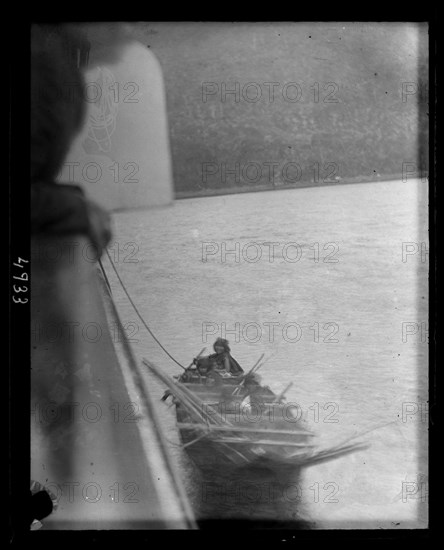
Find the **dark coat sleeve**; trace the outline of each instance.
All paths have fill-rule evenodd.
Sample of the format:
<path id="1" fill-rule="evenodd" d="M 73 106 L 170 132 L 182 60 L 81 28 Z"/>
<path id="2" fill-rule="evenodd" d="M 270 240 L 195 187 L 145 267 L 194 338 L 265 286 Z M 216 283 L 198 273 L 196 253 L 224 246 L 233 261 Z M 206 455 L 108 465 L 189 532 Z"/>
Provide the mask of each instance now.
<path id="1" fill-rule="evenodd" d="M 81 188 L 74 185 L 63 185 L 47 183 L 35 183 L 31 185 L 31 231 L 32 235 L 44 234 L 51 235 L 84 234 L 89 236 L 89 222 L 86 199 Z"/>
<path id="2" fill-rule="evenodd" d="M 86 198 L 82 189 L 75 185 L 39 182 L 31 184 L 31 235 L 36 236 L 53 236 L 84 235 L 96 246 L 100 255 L 111 239 L 110 216 L 105 210 Z"/>
<path id="3" fill-rule="evenodd" d="M 230 355 L 229 356 L 230 359 L 231 373 L 236 374 L 238 374 L 244 372 L 244 371 L 237 361 Z"/>

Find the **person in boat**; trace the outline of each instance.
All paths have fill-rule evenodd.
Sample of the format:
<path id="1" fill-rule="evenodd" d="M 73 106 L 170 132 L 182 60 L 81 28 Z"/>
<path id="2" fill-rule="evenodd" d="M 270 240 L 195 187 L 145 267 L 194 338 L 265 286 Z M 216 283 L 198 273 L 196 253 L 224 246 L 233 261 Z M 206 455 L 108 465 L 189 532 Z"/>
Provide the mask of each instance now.
<path id="1" fill-rule="evenodd" d="M 199 371 L 203 374 L 215 373 L 223 377 L 230 376 L 237 376 L 243 374 L 244 372 L 242 368 L 239 364 L 231 355 L 231 350 L 229 346 L 229 342 L 226 339 L 218 338 L 213 345 L 215 353 L 207 357 L 200 359 L 194 361 Z"/>

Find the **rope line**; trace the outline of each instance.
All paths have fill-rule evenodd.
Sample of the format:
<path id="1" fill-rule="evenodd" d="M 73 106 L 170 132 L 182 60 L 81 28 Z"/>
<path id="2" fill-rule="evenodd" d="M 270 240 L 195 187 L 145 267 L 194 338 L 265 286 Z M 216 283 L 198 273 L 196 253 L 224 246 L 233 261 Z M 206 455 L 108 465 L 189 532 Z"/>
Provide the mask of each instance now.
<path id="1" fill-rule="evenodd" d="M 156 411 L 137 362 L 125 332 L 113 298 L 110 295 L 108 303 L 113 316 L 122 335 L 121 347 L 131 373 L 134 384 L 141 398 L 142 406 L 144 405 L 146 409 L 146 417 L 152 420 L 150 423 L 158 439 L 160 452 L 171 477 L 171 482 L 177 495 L 179 496 L 180 505 L 184 515 L 184 519 L 188 524 L 190 528 L 195 528 L 194 516 L 189 504 L 187 495 L 184 490 L 178 470 L 167 449 L 165 442 L 166 440 Z"/>
<path id="2" fill-rule="evenodd" d="M 149 333 L 156 342 L 169 357 L 178 365 L 185 370 L 187 369 L 173 357 L 168 351 L 161 343 L 151 330 L 142 317 L 135 304 L 128 292 L 113 262 L 107 249 L 106 248 L 106 253 L 113 269 L 127 297 L 134 309 L 139 318 Z"/>
<path id="3" fill-rule="evenodd" d="M 108 289 L 111 295 L 112 293 L 112 292 L 110 284 L 107 276 L 102 263 L 101 259 L 99 257 L 99 260 L 98 260 L 101 270 L 102 273 L 106 282 Z"/>

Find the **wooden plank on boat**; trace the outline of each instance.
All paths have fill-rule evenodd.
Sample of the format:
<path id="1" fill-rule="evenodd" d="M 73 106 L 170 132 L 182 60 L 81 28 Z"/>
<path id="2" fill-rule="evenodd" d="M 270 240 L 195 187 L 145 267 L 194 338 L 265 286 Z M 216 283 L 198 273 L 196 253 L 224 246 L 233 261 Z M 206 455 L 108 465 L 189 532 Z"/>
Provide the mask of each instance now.
<path id="1" fill-rule="evenodd" d="M 284 441 L 262 440 L 256 440 L 254 441 L 242 439 L 234 437 L 233 438 L 227 437 L 221 437 L 216 440 L 216 442 L 220 442 L 233 444 L 254 445 L 267 445 L 287 447 L 305 447 L 303 448 L 312 447 L 316 447 L 316 445 L 310 444 L 290 442 Z"/>
<path id="2" fill-rule="evenodd" d="M 254 434 L 258 433 L 262 433 L 272 435 L 289 435 L 293 436 L 297 435 L 301 435 L 309 437 L 315 437 L 315 434 L 314 434 L 300 430 L 296 431 L 286 430 L 276 430 L 247 428 L 239 427 L 211 426 L 199 424 L 187 423 L 182 423 L 178 422 L 177 424 L 180 429 L 190 429 L 211 430 L 233 432 L 238 432 Z"/>

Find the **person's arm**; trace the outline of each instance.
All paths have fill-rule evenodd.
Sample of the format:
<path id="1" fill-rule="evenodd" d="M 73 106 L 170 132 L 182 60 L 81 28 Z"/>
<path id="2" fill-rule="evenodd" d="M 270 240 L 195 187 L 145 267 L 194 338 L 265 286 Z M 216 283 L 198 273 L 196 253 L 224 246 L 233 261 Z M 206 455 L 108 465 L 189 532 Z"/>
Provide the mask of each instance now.
<path id="1" fill-rule="evenodd" d="M 55 236 L 84 235 L 88 237 L 97 250 L 97 260 L 111 240 L 111 232 L 110 215 L 103 209 L 88 199 L 81 188 L 77 185 L 49 183 L 45 182 L 34 182 L 31 186 L 31 232 L 34 237 L 41 236 Z"/>
<path id="2" fill-rule="evenodd" d="M 231 371 L 231 365 L 229 355 L 230 354 L 226 353 L 224 359 L 224 363 L 225 371 L 228 373 L 232 372 Z"/>

